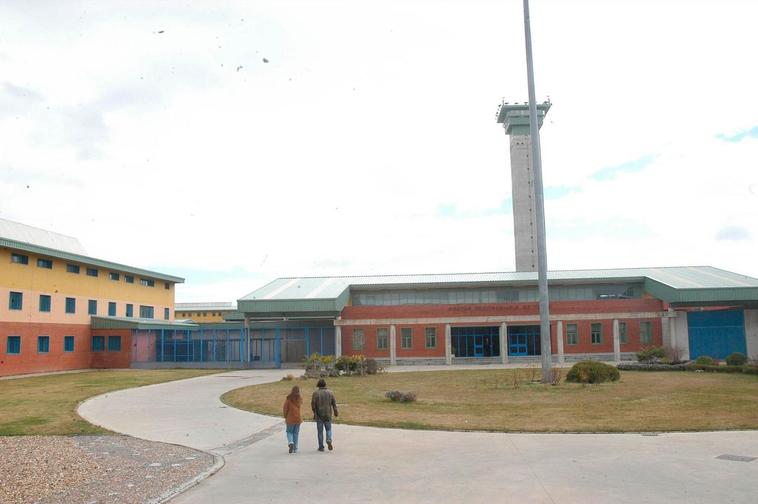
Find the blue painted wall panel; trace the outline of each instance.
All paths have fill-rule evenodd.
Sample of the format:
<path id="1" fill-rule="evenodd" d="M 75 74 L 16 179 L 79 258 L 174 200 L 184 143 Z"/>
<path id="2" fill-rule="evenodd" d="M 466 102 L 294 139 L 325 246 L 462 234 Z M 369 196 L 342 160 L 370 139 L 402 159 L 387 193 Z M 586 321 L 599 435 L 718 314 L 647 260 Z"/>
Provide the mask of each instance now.
<path id="1" fill-rule="evenodd" d="M 744 310 L 725 310 L 723 311 L 714 311 L 692 312 L 688 314 L 690 356 L 691 360 L 704 355 L 719 359 L 723 359 L 733 352 L 740 352 L 746 354 L 746 343 L 744 323 Z"/>

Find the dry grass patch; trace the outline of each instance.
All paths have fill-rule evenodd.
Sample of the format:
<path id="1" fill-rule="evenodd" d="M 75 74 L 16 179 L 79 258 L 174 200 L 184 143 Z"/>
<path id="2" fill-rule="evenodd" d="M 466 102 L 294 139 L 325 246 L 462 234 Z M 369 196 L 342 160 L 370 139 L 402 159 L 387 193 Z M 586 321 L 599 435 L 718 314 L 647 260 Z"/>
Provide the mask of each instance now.
<path id="1" fill-rule="evenodd" d="M 61 374 L 4 380 L 0 380 L 0 435 L 47 435 L 100 434 L 108 432 L 85 421 L 74 411 L 80 402 L 90 397 L 111 391 L 193 377 L 220 372 L 216 370 L 171 369 L 169 370 L 127 370 L 95 371 Z"/>
<path id="2" fill-rule="evenodd" d="M 340 406 L 339 422 L 375 426 L 430 429 L 549 432 L 592 432 L 751 429 L 758 428 L 758 376 L 679 372 L 622 372 L 620 382 L 595 385 L 562 383 L 557 386 L 527 383 L 528 372 L 523 370 L 463 370 L 457 371 L 394 373 L 362 377 L 344 377 L 327 379 L 328 386 L 334 391 Z M 226 403 L 237 408 L 280 416 L 282 403 L 293 382 L 278 382 L 247 387 L 228 392 L 221 399 Z M 419 397 L 416 403 L 390 402 L 384 395 L 389 390 L 415 391 Z M 306 404 L 316 384 L 315 380 L 299 381 Z M 514 373 L 520 376 L 519 387 L 514 387 Z"/>

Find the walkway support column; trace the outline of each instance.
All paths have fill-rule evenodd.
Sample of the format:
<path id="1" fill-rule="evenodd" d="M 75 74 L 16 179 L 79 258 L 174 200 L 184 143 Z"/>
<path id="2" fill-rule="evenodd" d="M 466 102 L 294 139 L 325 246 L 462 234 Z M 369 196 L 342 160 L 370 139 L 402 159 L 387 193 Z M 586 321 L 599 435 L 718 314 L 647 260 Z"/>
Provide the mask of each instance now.
<path id="1" fill-rule="evenodd" d="M 394 366 L 396 363 L 397 344 L 396 339 L 396 327 L 394 324 L 390 326 L 390 365 Z"/>
<path id="2" fill-rule="evenodd" d="M 680 358 L 676 330 L 676 320 L 674 316 L 670 316 L 663 325 L 664 328 L 668 327 L 669 339 L 669 345 L 671 349 L 673 356 L 675 360 L 679 360 Z M 666 341 L 664 337 L 664 343 Z"/>
<path id="3" fill-rule="evenodd" d="M 335 324 L 335 358 L 341 357 L 342 353 L 342 341 L 341 326 Z"/>
<path id="4" fill-rule="evenodd" d="M 452 358 L 451 335 L 451 328 L 450 324 L 445 324 L 445 361 L 446 365 L 452 365 Z"/>
<path id="5" fill-rule="evenodd" d="M 499 335 L 499 339 L 501 358 L 501 364 L 508 364 L 508 358 L 507 335 L 507 323 L 503 322 L 500 326 Z"/>
<path id="6" fill-rule="evenodd" d="M 620 332 L 619 323 L 618 319 L 613 319 L 613 346 L 614 360 L 617 364 L 621 361 L 620 350 Z"/>
<path id="7" fill-rule="evenodd" d="M 563 364 L 565 361 L 564 348 L 563 321 L 559 320 L 556 325 L 556 334 L 558 357 L 558 363 Z"/>

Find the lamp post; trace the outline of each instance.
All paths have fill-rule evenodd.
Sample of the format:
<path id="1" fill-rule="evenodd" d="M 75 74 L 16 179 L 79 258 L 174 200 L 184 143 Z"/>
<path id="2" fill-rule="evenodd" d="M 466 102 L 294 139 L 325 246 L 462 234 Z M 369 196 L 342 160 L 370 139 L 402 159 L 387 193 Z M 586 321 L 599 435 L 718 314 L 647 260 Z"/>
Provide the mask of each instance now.
<path id="1" fill-rule="evenodd" d="M 529 7 L 529 0 L 523 0 L 528 87 L 529 103 L 529 117 L 535 198 L 537 229 L 538 282 L 542 373 L 542 384 L 551 382 L 552 366 L 551 337 L 550 333 L 546 246 L 543 184 L 542 175 L 540 141 L 535 93 Z"/>

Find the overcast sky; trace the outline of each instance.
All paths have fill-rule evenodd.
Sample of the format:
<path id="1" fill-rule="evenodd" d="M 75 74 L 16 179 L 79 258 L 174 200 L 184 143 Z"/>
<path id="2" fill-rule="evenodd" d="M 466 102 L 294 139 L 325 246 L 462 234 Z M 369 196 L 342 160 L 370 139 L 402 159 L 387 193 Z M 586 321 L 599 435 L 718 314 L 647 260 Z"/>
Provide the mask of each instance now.
<path id="1" fill-rule="evenodd" d="M 494 118 L 499 102 L 527 100 L 521 2 L 517 0 L 168 2 L 33 2 L 7 0 L 0 7 L 0 217 L 77 236 L 92 256 L 186 277 L 176 301 L 233 301 L 279 276 L 504 271 L 515 269 L 507 136 Z M 758 1 L 560 1 L 532 0 L 532 20 L 537 96 L 554 102 L 542 130 L 549 269 L 691 265 L 711 265 L 758 277 L 758 29 Z"/>

